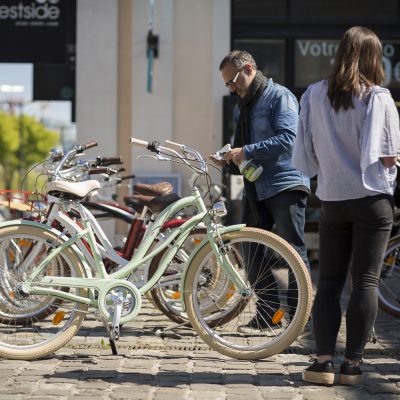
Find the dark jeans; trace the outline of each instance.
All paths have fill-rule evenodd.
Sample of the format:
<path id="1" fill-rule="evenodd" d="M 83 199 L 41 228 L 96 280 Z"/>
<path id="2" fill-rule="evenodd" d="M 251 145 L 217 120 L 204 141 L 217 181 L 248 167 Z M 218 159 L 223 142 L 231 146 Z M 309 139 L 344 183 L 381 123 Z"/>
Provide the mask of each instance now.
<path id="1" fill-rule="evenodd" d="M 328 202 L 323 201 L 321 207 L 320 234 L 319 277 L 318 286 L 313 308 L 313 321 L 318 355 L 334 355 L 336 342 L 341 322 L 341 312 L 340 297 L 349 271 L 351 275 L 352 289 L 346 313 L 346 348 L 345 357 L 354 360 L 360 360 L 372 329 L 377 313 L 377 291 L 384 254 L 390 234 L 393 218 L 393 197 L 386 195 L 378 195 L 358 199 L 342 201 Z"/>
<path id="2" fill-rule="evenodd" d="M 258 203 L 261 216 L 262 216 L 262 223 L 255 226 L 269 231 L 275 226 L 275 232 L 289 243 L 297 250 L 309 270 L 309 264 L 307 256 L 307 251 L 304 241 L 305 210 L 306 206 L 307 194 L 302 191 L 284 191 L 272 197 L 264 200 Z M 277 285 L 269 267 L 263 260 L 270 260 L 269 256 L 258 252 L 254 249 L 252 253 L 259 262 L 252 264 L 257 266 L 251 268 L 248 272 L 249 281 L 253 286 L 259 299 L 257 302 L 257 313 L 264 318 L 269 320 L 280 305 Z M 296 282 L 289 273 L 289 283 L 288 303 L 291 315 L 296 310 L 297 302 L 297 289 Z"/>

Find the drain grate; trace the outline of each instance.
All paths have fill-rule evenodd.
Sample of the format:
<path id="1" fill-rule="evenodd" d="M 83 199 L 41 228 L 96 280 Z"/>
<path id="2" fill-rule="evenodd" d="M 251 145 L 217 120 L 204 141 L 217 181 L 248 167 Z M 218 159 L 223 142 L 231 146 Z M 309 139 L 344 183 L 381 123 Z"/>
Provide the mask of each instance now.
<path id="1" fill-rule="evenodd" d="M 117 343 L 117 349 L 132 350 L 177 351 L 184 351 L 188 352 L 199 351 L 213 351 L 209 347 L 205 346 L 179 345 L 149 343 L 145 343 L 134 345 L 129 345 L 125 343 Z M 377 356 L 400 357 L 400 349 L 365 349 L 364 355 Z M 281 353 L 284 354 L 290 354 L 307 355 L 316 354 L 316 349 L 296 346 L 292 346 Z M 77 350 L 92 349 L 102 347 L 99 345 L 91 344 L 87 345 L 79 344 L 81 345 L 70 344 L 64 347 Z M 344 349 L 339 349 L 335 352 L 339 355 L 344 355 Z"/>

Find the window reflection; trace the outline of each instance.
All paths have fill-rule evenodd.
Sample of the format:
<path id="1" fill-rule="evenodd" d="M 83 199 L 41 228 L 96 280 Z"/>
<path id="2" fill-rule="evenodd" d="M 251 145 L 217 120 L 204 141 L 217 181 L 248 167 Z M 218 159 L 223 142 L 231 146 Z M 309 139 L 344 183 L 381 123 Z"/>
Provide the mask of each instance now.
<path id="1" fill-rule="evenodd" d="M 295 40 L 295 88 L 302 88 L 308 86 L 309 84 L 325 78 L 330 74 L 339 40 L 308 39 Z M 385 75 L 386 79 L 384 85 L 389 88 L 396 89 L 400 88 L 400 40 L 392 40 L 390 41 L 383 41 L 383 63 L 385 71 Z"/>
<path id="2" fill-rule="evenodd" d="M 311 83 L 318 81 L 327 77 L 331 70 L 339 41 L 337 40 L 309 39 L 303 39 L 299 40 L 295 40 L 295 87 L 300 88 L 308 86 Z"/>
<path id="3" fill-rule="evenodd" d="M 248 51 L 254 58 L 258 67 L 267 77 L 271 77 L 274 81 L 281 84 L 285 84 L 285 40 L 281 39 L 280 40 L 270 39 L 261 40 L 253 39 L 236 39 L 233 43 L 233 48 L 235 49 Z"/>

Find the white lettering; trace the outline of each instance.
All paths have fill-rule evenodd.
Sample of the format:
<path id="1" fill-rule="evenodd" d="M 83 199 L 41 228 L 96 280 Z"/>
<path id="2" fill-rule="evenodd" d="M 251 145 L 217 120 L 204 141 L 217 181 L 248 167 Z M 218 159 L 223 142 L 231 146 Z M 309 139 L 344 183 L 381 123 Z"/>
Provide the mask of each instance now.
<path id="1" fill-rule="evenodd" d="M 390 61 L 387 57 L 383 56 L 382 58 L 385 74 L 385 85 L 386 87 L 390 85 L 392 76 L 392 65 Z"/>
<path id="2" fill-rule="evenodd" d="M 310 47 L 310 52 L 311 56 L 317 57 L 321 55 L 321 46 L 319 44 L 315 43 L 313 43 Z"/>
<path id="3" fill-rule="evenodd" d="M 306 56 L 307 55 L 310 44 L 310 42 L 308 41 L 300 41 L 300 40 L 296 43 L 298 43 L 300 52 L 302 56 Z"/>
<path id="4" fill-rule="evenodd" d="M 0 19 L 6 19 L 8 14 L 8 8 L 5 6 L 0 6 Z"/>
<path id="5" fill-rule="evenodd" d="M 400 82 L 400 62 L 397 62 L 394 67 L 393 70 L 393 75 L 394 79 L 398 82 Z"/>
<path id="6" fill-rule="evenodd" d="M 338 45 L 337 43 L 329 43 L 325 41 L 318 41 L 318 42 L 306 40 L 300 41 L 300 39 L 297 43 L 301 56 L 305 57 L 305 56 L 309 55 L 313 57 L 318 57 L 322 56 L 327 57 L 334 57 L 336 53 Z"/>
<path id="7" fill-rule="evenodd" d="M 42 5 L 37 5 L 34 3 L 24 6 L 23 2 L 17 5 L 9 6 L 0 6 L 0 20 L 42 20 L 46 19 L 55 20 L 59 18 L 61 12 L 59 7 L 55 5 L 50 5 L 46 3 Z"/>
<path id="8" fill-rule="evenodd" d="M 382 49 L 383 55 L 390 58 L 394 56 L 395 52 L 395 47 L 391 44 L 385 44 Z"/>

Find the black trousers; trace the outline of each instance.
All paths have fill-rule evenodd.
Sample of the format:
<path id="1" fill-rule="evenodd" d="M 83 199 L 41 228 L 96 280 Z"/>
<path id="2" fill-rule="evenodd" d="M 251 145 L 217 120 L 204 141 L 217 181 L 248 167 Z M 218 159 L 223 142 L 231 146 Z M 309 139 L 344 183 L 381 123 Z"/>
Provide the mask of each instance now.
<path id="1" fill-rule="evenodd" d="M 337 337 L 342 318 L 340 298 L 349 271 L 351 277 L 352 289 L 346 313 L 346 348 L 345 355 L 348 359 L 361 360 L 363 355 L 364 348 L 367 342 L 375 321 L 378 306 L 377 291 L 384 254 L 390 235 L 393 219 L 393 200 L 392 196 L 382 194 L 353 200 L 322 202 L 321 209 L 320 232 L 319 277 L 317 290 L 312 313 L 318 355 L 334 355 Z"/>

